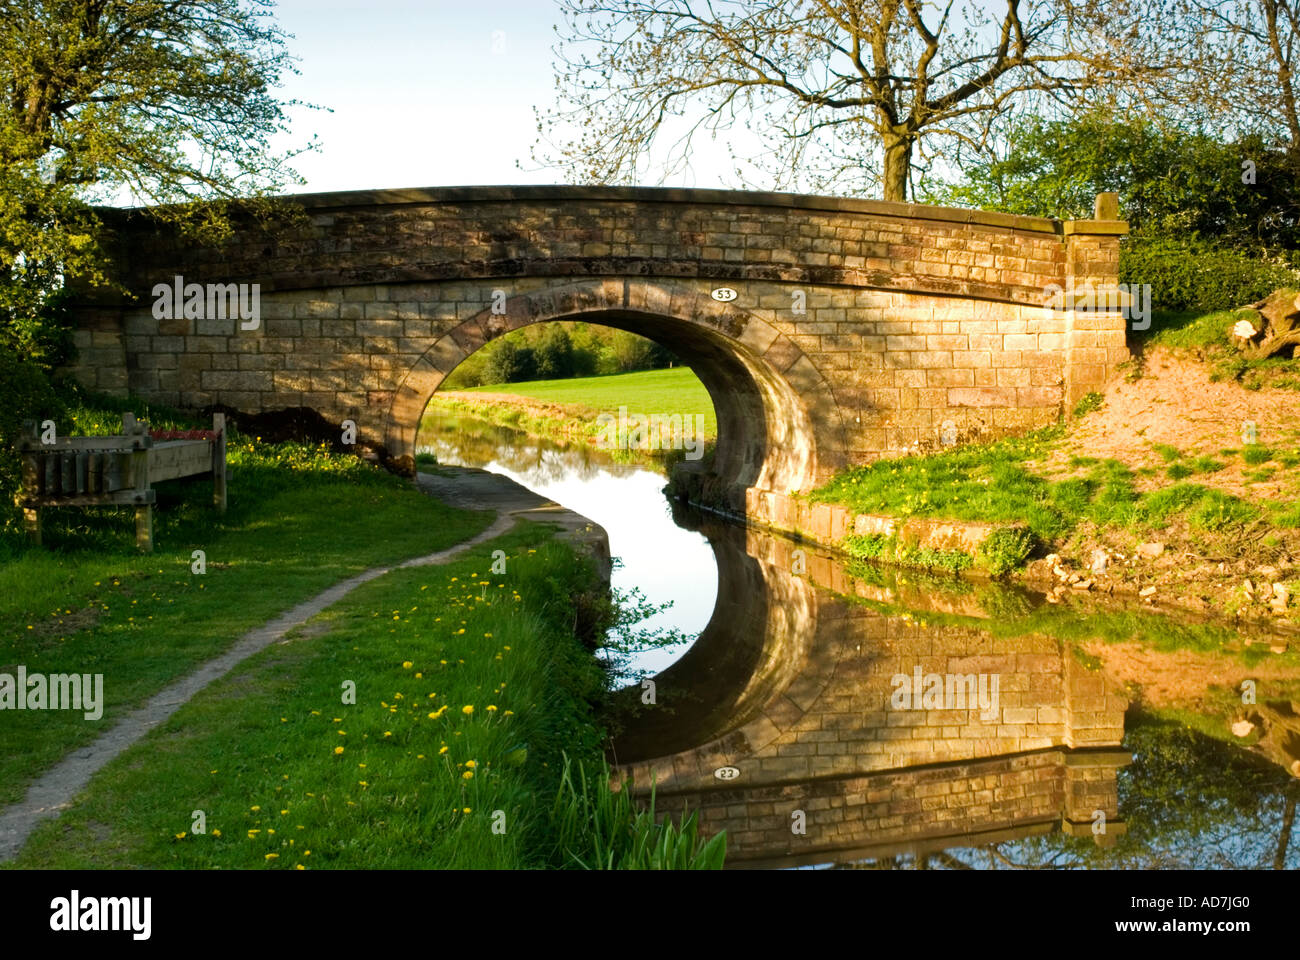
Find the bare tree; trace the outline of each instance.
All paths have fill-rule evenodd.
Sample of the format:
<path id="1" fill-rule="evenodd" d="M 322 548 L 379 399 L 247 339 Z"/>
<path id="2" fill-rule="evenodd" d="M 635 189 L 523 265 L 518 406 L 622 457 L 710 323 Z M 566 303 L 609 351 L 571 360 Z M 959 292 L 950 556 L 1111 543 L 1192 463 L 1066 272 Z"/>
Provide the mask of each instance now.
<path id="1" fill-rule="evenodd" d="M 1174 68 L 1158 84 L 1142 87 L 1142 99 L 1157 112 L 1191 119 L 1205 126 L 1237 135 L 1256 134 L 1300 160 L 1300 48 L 1300 0 L 1180 0 L 1154 8 L 1148 26 L 1135 40 L 1135 45 L 1156 56 L 1175 58 Z"/>
<path id="2" fill-rule="evenodd" d="M 1002 3 L 954 0 L 938 4 L 917 0 L 560 0 L 565 22 L 558 47 L 557 106 L 539 114 L 539 138 L 533 157 L 584 182 L 633 182 L 657 141 L 680 134 L 663 161 L 664 178 L 684 168 L 692 141 L 701 130 L 715 134 L 739 124 L 763 142 L 762 156 L 742 161 L 764 170 L 769 184 L 779 188 L 799 183 L 821 189 L 855 180 L 880 188 L 886 200 L 907 200 L 910 171 L 943 150 L 985 147 L 1000 117 L 1014 107 L 1051 101 L 1069 105 L 1110 84 L 1129 81 L 1155 65 L 1129 57 L 1126 39 L 1137 34 L 1143 19 L 1137 3 L 1090 0 L 1006 0 Z"/>

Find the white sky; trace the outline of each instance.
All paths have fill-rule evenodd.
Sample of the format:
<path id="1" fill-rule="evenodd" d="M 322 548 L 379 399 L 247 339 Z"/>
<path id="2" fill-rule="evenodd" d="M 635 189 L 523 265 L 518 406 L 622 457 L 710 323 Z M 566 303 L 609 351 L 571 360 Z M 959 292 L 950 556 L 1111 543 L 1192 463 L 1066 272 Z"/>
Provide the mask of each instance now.
<path id="1" fill-rule="evenodd" d="M 553 0 L 376 0 L 366 3 L 331 0 L 279 0 L 277 21 L 292 37 L 287 47 L 299 59 L 300 76 L 289 76 L 280 94 L 331 108 L 334 112 L 296 110 L 293 114 L 294 137 L 276 142 L 283 149 L 304 144 L 312 134 L 320 134 L 323 150 L 299 157 L 293 165 L 308 181 L 294 192 L 396 187 L 566 182 L 564 171 L 536 168 L 529 155 L 537 134 L 533 105 L 544 109 L 554 104 L 553 46 L 560 15 Z M 724 147 L 698 138 L 691 172 L 667 181 L 668 186 L 735 187 Z"/>

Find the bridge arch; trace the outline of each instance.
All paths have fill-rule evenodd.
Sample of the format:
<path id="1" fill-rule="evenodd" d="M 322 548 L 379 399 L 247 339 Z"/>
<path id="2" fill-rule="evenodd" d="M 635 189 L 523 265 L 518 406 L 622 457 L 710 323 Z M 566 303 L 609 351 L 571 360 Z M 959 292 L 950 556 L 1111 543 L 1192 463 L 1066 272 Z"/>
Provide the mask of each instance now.
<path id="1" fill-rule="evenodd" d="M 572 283 L 507 297 L 502 311 L 489 306 L 447 331 L 415 361 L 394 394 L 383 426 L 384 446 L 398 469 L 413 470 L 416 435 L 425 406 L 445 378 L 466 358 L 496 338 L 530 324 L 560 320 L 582 320 L 622 329 L 650 338 L 671 350 L 697 374 L 709 393 L 718 422 L 718 442 L 709 481 L 728 503 L 742 508 L 746 487 L 791 493 L 808 487 L 819 477 L 845 464 L 844 429 L 831 385 L 795 344 L 761 316 L 712 299 L 707 293 L 676 285 L 637 278 Z"/>

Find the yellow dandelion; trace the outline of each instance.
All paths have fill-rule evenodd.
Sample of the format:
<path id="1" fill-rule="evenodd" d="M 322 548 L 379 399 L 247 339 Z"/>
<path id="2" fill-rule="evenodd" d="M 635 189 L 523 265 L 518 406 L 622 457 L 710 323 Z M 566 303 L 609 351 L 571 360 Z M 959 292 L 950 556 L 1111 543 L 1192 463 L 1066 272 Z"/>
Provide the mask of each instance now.
<path id="1" fill-rule="evenodd" d="M 462 707 L 462 713 L 466 715 L 472 715 L 474 711 L 473 705 L 466 705 Z"/>
<path id="2" fill-rule="evenodd" d="M 334 748 L 334 752 L 336 755 L 344 753 L 345 748 L 342 746 L 338 746 Z"/>
<path id="3" fill-rule="evenodd" d="M 477 765 L 475 760 L 470 760 L 465 762 L 465 766 L 470 769 L 475 769 Z"/>
<path id="4" fill-rule="evenodd" d="M 184 831 L 175 835 L 175 839 L 180 840 L 185 838 L 186 834 Z"/>
<path id="5" fill-rule="evenodd" d="M 401 666 L 405 669 L 410 669 L 413 665 L 413 661 L 404 661 Z"/>
<path id="6" fill-rule="evenodd" d="M 277 859 L 279 855 L 275 853 L 269 853 L 264 856 L 265 860 Z"/>
<path id="7" fill-rule="evenodd" d="M 494 705 L 488 705 L 487 710 L 489 712 L 496 712 L 498 708 Z"/>
<path id="8" fill-rule="evenodd" d="M 439 751 L 439 755 L 443 755 L 447 753 L 449 749 L 447 746 L 442 746 Z"/>
<path id="9" fill-rule="evenodd" d="M 214 829 L 212 832 L 212 836 L 216 837 L 220 837 L 222 834 L 220 829 Z"/>
<path id="10" fill-rule="evenodd" d="M 462 779 L 471 779 L 474 775 L 473 771 L 466 770 L 462 775 Z"/>

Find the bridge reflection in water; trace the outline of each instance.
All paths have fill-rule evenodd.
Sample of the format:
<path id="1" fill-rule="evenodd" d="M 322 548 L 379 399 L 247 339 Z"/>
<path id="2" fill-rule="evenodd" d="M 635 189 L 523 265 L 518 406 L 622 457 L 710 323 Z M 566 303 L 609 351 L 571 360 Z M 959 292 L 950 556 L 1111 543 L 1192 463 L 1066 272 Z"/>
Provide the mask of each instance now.
<path id="1" fill-rule="evenodd" d="M 863 566 L 847 567 L 810 546 L 708 520 L 698 522 L 715 547 L 719 568 L 718 602 L 710 625 L 687 654 L 655 679 L 655 704 L 643 705 L 644 689 L 634 685 L 621 693 L 621 728 L 612 747 L 621 775 L 632 775 L 636 794 L 646 794 L 654 777 L 657 813 L 698 811 L 704 833 L 728 832 L 728 864 L 734 866 L 790 866 L 913 855 L 920 860 L 955 847 L 980 846 L 1060 831 L 1110 846 L 1125 829 L 1118 809 L 1117 770 L 1132 759 L 1120 746 L 1127 699 L 1074 655 L 1069 642 L 1032 629 L 1000 632 L 998 625 L 1032 613 L 1039 600 L 1016 589 L 889 574 Z M 954 698 L 914 702 L 898 692 L 919 674 L 984 681 L 985 704 Z"/>

